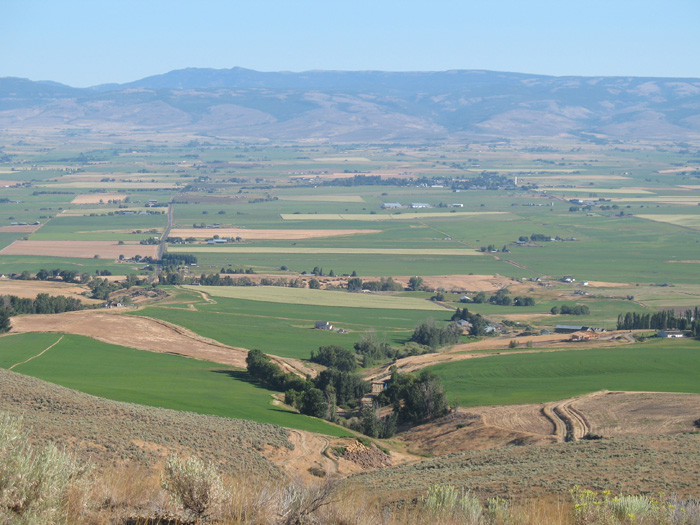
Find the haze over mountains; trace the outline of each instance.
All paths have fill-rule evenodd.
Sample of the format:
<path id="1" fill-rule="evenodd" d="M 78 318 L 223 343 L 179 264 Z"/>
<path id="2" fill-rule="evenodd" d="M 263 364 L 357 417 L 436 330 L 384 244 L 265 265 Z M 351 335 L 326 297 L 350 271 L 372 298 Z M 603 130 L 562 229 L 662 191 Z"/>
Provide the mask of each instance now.
<path id="1" fill-rule="evenodd" d="M 110 133 L 134 131 L 183 132 L 209 136 L 282 140 L 325 139 L 336 141 L 404 141 L 472 138 L 476 136 L 506 137 L 571 135 L 586 138 L 681 140 L 700 137 L 700 79 L 619 77 L 558 77 L 485 71 L 405 72 L 362 72 L 316 71 L 299 73 L 279 72 L 267 73 L 238 68 L 224 70 L 188 68 L 128 83 L 75 88 L 53 82 L 38 82 L 11 77 L 0 79 L 0 129 L 5 132 L 35 130 L 53 131 L 82 129 Z"/>

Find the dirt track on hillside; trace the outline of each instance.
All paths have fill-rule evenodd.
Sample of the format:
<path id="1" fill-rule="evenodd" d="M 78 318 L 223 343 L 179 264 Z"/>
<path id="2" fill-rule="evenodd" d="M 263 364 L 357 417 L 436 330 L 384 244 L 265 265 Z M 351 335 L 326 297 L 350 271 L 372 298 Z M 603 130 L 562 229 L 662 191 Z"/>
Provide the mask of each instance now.
<path id="1" fill-rule="evenodd" d="M 491 406 L 460 408 L 454 413 L 434 422 L 419 426 L 398 437 L 406 443 L 409 453 L 443 455 L 461 451 L 497 448 L 509 445 L 543 445 L 555 442 L 576 441 L 590 436 L 604 438 L 623 436 L 652 436 L 697 431 L 694 422 L 697 418 L 700 395 L 650 392 L 621 392 L 599 391 L 563 400 L 540 404 Z"/>

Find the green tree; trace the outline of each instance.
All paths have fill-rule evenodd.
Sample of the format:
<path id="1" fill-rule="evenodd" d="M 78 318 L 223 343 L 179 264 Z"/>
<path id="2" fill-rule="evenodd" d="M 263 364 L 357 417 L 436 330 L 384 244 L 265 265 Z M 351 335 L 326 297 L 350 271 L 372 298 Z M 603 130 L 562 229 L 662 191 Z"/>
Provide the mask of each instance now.
<path id="1" fill-rule="evenodd" d="M 348 291 L 352 292 L 359 291 L 362 289 L 363 285 L 362 279 L 355 277 L 354 278 L 350 278 L 348 281 L 347 287 Z"/>
<path id="2" fill-rule="evenodd" d="M 8 332 L 11 328 L 10 319 L 10 313 L 5 307 L 0 310 L 0 333 Z"/>
<path id="3" fill-rule="evenodd" d="M 328 407 L 324 392 L 317 388 L 310 388 L 302 394 L 300 411 L 304 414 L 319 418 L 323 418 L 327 415 Z"/>
<path id="4" fill-rule="evenodd" d="M 423 280 L 422 278 L 417 276 L 414 276 L 409 279 L 409 288 L 412 290 L 417 291 L 422 289 L 423 284 Z"/>

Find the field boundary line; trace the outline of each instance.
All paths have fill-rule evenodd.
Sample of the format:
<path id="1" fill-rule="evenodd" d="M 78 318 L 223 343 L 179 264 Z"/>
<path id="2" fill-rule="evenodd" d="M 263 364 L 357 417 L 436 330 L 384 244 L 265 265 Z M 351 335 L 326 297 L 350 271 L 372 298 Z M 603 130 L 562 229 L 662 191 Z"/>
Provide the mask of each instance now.
<path id="1" fill-rule="evenodd" d="M 57 341 L 48 347 L 46 348 L 38 354 L 30 357 L 24 361 L 22 362 L 17 363 L 8 368 L 8 370 L 12 370 L 16 367 L 20 365 L 25 364 L 30 361 L 41 356 L 49 350 L 55 346 L 63 339 L 64 335 L 61 335 Z"/>

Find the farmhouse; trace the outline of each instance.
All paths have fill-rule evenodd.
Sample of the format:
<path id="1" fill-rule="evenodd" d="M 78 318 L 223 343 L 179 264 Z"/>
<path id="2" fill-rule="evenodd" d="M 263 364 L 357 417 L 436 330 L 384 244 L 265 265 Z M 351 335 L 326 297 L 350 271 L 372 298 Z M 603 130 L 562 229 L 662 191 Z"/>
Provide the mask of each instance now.
<path id="1" fill-rule="evenodd" d="M 579 342 L 592 340 L 597 338 L 597 335 L 595 333 L 587 331 L 579 331 L 571 334 L 571 341 Z"/>
<path id="2" fill-rule="evenodd" d="M 684 336 L 684 332 L 680 330 L 672 330 L 668 329 L 666 330 L 662 330 L 657 333 L 656 336 L 662 338 L 683 338 Z"/>
<path id="3" fill-rule="evenodd" d="M 575 282 L 575 278 L 574 278 L 571 276 L 563 276 L 561 280 L 563 282 L 570 283 Z"/>
<path id="4" fill-rule="evenodd" d="M 587 332 L 591 332 L 598 333 L 607 331 L 603 328 L 599 327 L 594 327 L 578 325 L 569 325 L 559 324 L 555 326 L 555 333 L 566 333 Z"/>
<path id="5" fill-rule="evenodd" d="M 315 329 L 328 330 L 332 330 L 333 328 L 332 324 L 330 322 L 326 321 L 316 321 L 315 324 Z"/>
<path id="6" fill-rule="evenodd" d="M 402 207 L 401 203 L 397 202 L 386 202 L 388 203 L 383 203 L 381 206 L 382 209 L 397 209 L 402 208 Z"/>
<path id="7" fill-rule="evenodd" d="M 429 204 L 425 203 L 411 203 L 410 207 L 414 209 L 429 208 L 430 206 Z"/>

